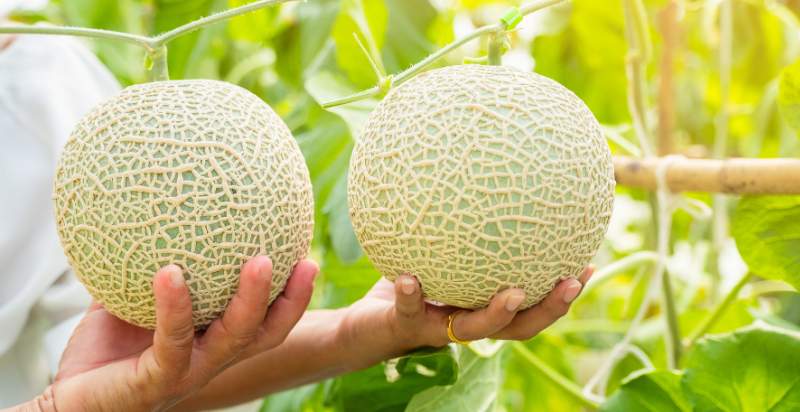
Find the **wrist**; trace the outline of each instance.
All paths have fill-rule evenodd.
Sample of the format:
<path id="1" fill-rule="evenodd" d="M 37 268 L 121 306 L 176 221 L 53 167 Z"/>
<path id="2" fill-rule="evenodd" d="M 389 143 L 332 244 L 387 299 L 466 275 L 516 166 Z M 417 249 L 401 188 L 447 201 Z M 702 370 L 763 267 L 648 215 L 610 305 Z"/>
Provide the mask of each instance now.
<path id="1" fill-rule="evenodd" d="M 87 381 L 76 377 L 58 381 L 49 387 L 42 396 L 48 403 L 46 404 L 52 409 L 43 409 L 47 412 L 92 411 L 123 410 L 128 411 L 145 411 L 164 410 L 164 402 L 154 403 L 152 393 L 147 387 L 138 388 L 131 383 L 109 379 L 103 384 L 98 384 L 91 380 Z"/>
<path id="2" fill-rule="evenodd" d="M 394 318 L 394 308 L 390 306 L 379 311 L 375 310 L 369 310 L 370 316 L 364 316 L 364 312 L 357 303 L 342 310 L 336 336 L 336 346 L 342 348 L 345 353 L 344 360 L 349 370 L 359 370 L 373 365 L 379 362 L 394 358 L 424 345 L 418 342 L 420 336 L 414 331 L 401 330 Z"/>

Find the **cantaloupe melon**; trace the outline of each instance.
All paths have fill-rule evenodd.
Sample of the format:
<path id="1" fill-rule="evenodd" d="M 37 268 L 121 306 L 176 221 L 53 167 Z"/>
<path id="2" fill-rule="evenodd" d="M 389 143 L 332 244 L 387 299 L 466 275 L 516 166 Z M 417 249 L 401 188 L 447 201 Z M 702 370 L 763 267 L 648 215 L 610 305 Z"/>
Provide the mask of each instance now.
<path id="1" fill-rule="evenodd" d="M 550 292 L 559 279 L 578 276 L 597 251 L 603 239 L 611 213 L 615 183 L 610 152 L 596 118 L 578 97 L 555 81 L 536 74 L 501 66 L 463 65 L 428 71 L 391 91 L 368 118 L 351 159 L 348 182 L 348 198 L 353 228 L 368 258 L 390 280 L 405 272 L 418 278 L 428 299 L 464 308 L 485 307 L 493 295 L 506 288 L 517 287 L 527 292 L 523 308 L 537 303 Z"/>
<path id="2" fill-rule="evenodd" d="M 172 262 L 182 267 L 191 294 L 195 328 L 203 328 L 220 315 L 237 289 L 240 267 L 251 257 L 264 253 L 274 261 L 270 302 L 281 292 L 295 263 L 307 254 L 313 230 L 313 197 L 308 171 L 301 153 L 287 126 L 266 103 L 251 93 L 235 85 L 217 81 L 195 80 L 157 82 L 131 86 L 95 109 L 77 124 L 62 153 L 57 170 L 54 195 L 57 224 L 62 244 L 72 268 L 93 297 L 111 313 L 134 324 L 149 328 L 155 327 L 152 277 L 159 268 Z"/>

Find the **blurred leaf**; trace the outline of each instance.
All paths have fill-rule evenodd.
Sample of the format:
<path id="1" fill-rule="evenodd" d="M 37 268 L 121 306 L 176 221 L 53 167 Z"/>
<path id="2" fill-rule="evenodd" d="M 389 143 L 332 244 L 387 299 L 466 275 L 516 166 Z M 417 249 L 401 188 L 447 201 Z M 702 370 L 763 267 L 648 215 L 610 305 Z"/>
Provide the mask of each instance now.
<path id="1" fill-rule="evenodd" d="M 294 13 L 289 20 L 293 23 L 288 25 L 271 40 L 276 52 L 277 61 L 274 69 L 279 76 L 282 84 L 303 89 L 304 81 L 323 67 L 328 67 L 332 70 L 336 70 L 331 32 L 339 7 L 339 0 L 317 0 L 305 2 L 295 3 L 293 9 Z"/>
<path id="2" fill-rule="evenodd" d="M 800 60 L 784 69 L 780 77 L 778 97 L 778 105 L 782 116 L 789 125 L 796 133 L 800 131 Z"/>
<path id="3" fill-rule="evenodd" d="M 367 258 L 363 256 L 353 264 L 344 264 L 332 253 L 328 253 L 323 260 L 321 270 L 325 286 L 323 306 L 327 308 L 334 308 L 346 306 L 354 302 L 364 296 L 381 277 L 380 273 L 376 271 Z"/>
<path id="4" fill-rule="evenodd" d="M 663 370 L 655 370 L 633 374 L 628 377 L 620 388 L 599 409 L 604 412 L 641 412 L 678 411 L 691 411 L 692 409 L 681 388 L 681 376 L 675 372 Z"/>
<path id="5" fill-rule="evenodd" d="M 729 412 L 796 411 L 800 409 L 800 337 L 798 333 L 763 325 L 754 325 L 732 333 L 712 336 L 702 339 L 691 351 L 685 361 L 686 370 L 682 380 L 682 387 L 693 405 L 695 411 L 724 411 Z"/>
<path id="6" fill-rule="evenodd" d="M 305 2 L 298 6 L 297 12 L 300 23 L 300 35 L 299 39 L 301 56 L 300 61 L 300 67 L 308 69 L 316 59 L 324 44 L 329 40 L 334 23 L 336 21 L 337 11 L 339 7 L 339 1 L 335 0 L 322 0 L 311 2 Z"/>
<path id="7" fill-rule="evenodd" d="M 627 47 L 624 37 L 624 27 L 621 2 L 601 2 L 589 0 L 576 0 L 570 4 L 568 23 L 561 34 L 537 37 L 532 44 L 536 72 L 557 80 L 582 98 L 602 123 L 614 124 L 628 121 L 629 117 L 625 103 L 627 86 L 624 66 Z"/>
<path id="8" fill-rule="evenodd" d="M 502 404 L 510 411 L 556 411 L 569 410 L 575 406 L 574 401 L 559 387 L 546 378 L 537 374 L 532 374 L 528 361 L 524 360 L 516 351 L 509 351 L 504 365 L 503 392 Z M 570 360 L 565 350 L 567 344 L 560 336 L 544 333 L 526 342 L 525 346 L 542 359 L 546 359 L 549 366 L 564 376 L 570 379 L 574 378 L 574 372 L 570 364 Z"/>
<path id="9" fill-rule="evenodd" d="M 141 12 L 138 2 L 133 0 L 123 0 L 110 2 L 103 0 L 64 0 L 62 4 L 62 10 L 67 24 L 76 26 L 96 28 L 128 32 L 133 33 L 147 34 L 142 23 Z M 99 58 L 118 78 L 123 85 L 144 81 L 145 73 L 143 61 L 144 50 L 138 46 L 111 40 L 94 40 L 94 46 L 95 52 Z"/>
<path id="10" fill-rule="evenodd" d="M 297 135 L 297 140 L 308 165 L 315 193 L 316 206 L 322 209 L 327 202 L 336 184 L 346 172 L 348 164 L 352 143 L 348 130 L 342 120 L 333 115 L 327 113 L 325 117 L 317 122 L 317 126 Z"/>
<path id="11" fill-rule="evenodd" d="M 321 412 L 328 409 L 324 406 L 322 393 L 325 384 L 319 383 L 303 386 L 271 395 L 265 398 L 259 412 Z"/>
<path id="12" fill-rule="evenodd" d="M 355 92 L 344 80 L 329 72 L 320 72 L 309 78 L 306 84 L 306 89 L 319 104 L 338 98 L 347 96 Z M 378 103 L 375 99 L 365 99 L 360 101 L 325 109 L 340 116 L 347 124 L 351 132 L 351 136 L 359 136 L 361 129 L 366 121 L 368 116 Z"/>
<path id="13" fill-rule="evenodd" d="M 328 217 L 329 233 L 334 251 L 339 259 L 344 263 L 349 264 L 354 262 L 360 258 L 362 254 L 362 250 L 354 232 L 350 219 L 349 212 L 347 194 L 347 176 L 345 172 L 340 177 L 333 189 L 331 195 L 326 202 L 323 211 Z"/>
<path id="14" fill-rule="evenodd" d="M 500 385 L 502 374 L 500 367 L 501 361 L 501 356 L 482 357 L 468 348 L 459 347 L 458 368 L 458 379 L 452 386 L 436 387 L 430 388 L 414 396 L 405 411 L 410 412 L 442 412 L 457 411 L 486 412 L 494 410 Z"/>
<path id="15" fill-rule="evenodd" d="M 738 249 L 751 271 L 764 278 L 782 280 L 800 290 L 800 229 L 800 196 L 753 196 L 743 198 L 738 205 L 733 219 L 732 230 Z"/>
<path id="16" fill-rule="evenodd" d="M 335 379 L 326 402 L 333 405 L 340 411 L 385 412 L 404 411 L 411 398 L 423 390 L 440 385 L 448 385 L 454 383 L 458 374 L 459 365 L 456 361 L 456 354 L 452 347 L 448 346 L 442 349 L 424 349 L 412 353 L 339 378 Z"/>
<path id="17" fill-rule="evenodd" d="M 214 40 L 224 38 L 225 27 L 227 23 L 222 22 L 176 39 L 169 43 L 168 61 L 170 72 L 170 76 L 178 79 L 187 78 L 191 71 L 201 71 L 203 58 L 207 56 Z M 213 13 L 227 7 L 227 0 L 153 0 L 153 26 L 154 34 L 159 34 Z"/>
<path id="18" fill-rule="evenodd" d="M 236 17 L 228 26 L 228 31 L 232 39 L 241 40 L 245 40 L 253 42 L 261 42 L 268 38 L 273 36 L 278 29 L 277 17 L 281 9 L 279 5 L 274 7 L 268 7 Z M 254 0 L 228 0 L 228 8 L 235 8 L 252 2 Z"/>
<path id="19" fill-rule="evenodd" d="M 425 37 L 436 19 L 437 13 L 428 0 L 386 0 L 388 12 L 391 17 L 387 26 L 385 45 L 383 51 L 383 59 L 386 63 L 387 71 L 391 73 L 396 73 L 418 62 L 434 51 L 434 45 Z"/>
<path id="20" fill-rule="evenodd" d="M 386 31 L 388 13 L 383 0 L 342 0 L 338 15 L 333 30 L 333 38 L 336 45 L 336 60 L 340 68 L 346 73 L 349 80 L 360 88 L 365 88 L 377 84 L 377 79 L 369 61 L 354 38 L 354 33 L 359 37 L 366 48 L 370 51 L 370 42 L 374 42 L 374 46 L 378 51 L 382 48 Z"/>

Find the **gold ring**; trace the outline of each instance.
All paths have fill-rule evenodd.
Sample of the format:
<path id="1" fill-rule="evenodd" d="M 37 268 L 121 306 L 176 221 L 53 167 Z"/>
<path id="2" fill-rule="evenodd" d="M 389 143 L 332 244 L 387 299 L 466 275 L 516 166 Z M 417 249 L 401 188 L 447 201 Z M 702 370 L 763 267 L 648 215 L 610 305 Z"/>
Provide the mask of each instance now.
<path id="1" fill-rule="evenodd" d="M 448 317 L 447 334 L 450 341 L 459 344 L 466 345 L 470 343 L 470 341 L 462 340 L 457 337 L 456 336 L 453 330 L 453 326 L 454 322 L 456 316 L 463 311 L 457 311 L 452 313 Z"/>

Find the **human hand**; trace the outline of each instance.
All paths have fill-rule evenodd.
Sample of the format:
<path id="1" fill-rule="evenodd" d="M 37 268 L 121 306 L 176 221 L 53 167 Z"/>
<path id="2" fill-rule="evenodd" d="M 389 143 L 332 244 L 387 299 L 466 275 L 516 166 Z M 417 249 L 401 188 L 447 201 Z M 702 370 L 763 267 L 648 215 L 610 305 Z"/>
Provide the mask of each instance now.
<path id="1" fill-rule="evenodd" d="M 405 275 L 398 277 L 393 283 L 382 277 L 366 296 L 349 307 L 343 323 L 345 339 L 362 346 L 369 345 L 371 340 L 380 340 L 377 345 L 393 345 L 391 352 L 386 356 L 394 356 L 416 348 L 425 346 L 440 347 L 450 342 L 447 332 L 450 314 L 461 310 L 453 307 L 433 305 L 424 301 L 419 283 L 413 276 Z M 452 331 L 459 340 L 469 341 L 487 337 L 496 339 L 525 340 L 534 336 L 552 324 L 565 314 L 593 273 L 593 267 L 588 266 L 577 280 L 571 278 L 561 281 L 541 303 L 522 311 L 517 311 L 525 298 L 524 291 L 517 289 L 508 289 L 497 294 L 486 308 L 472 311 L 463 311 L 454 317 Z M 388 337 L 382 337 L 380 330 L 388 330 Z"/>
<path id="2" fill-rule="evenodd" d="M 259 256 L 250 260 L 242 267 L 238 291 L 221 317 L 213 322 L 203 334 L 196 334 L 193 327 L 191 300 L 179 267 L 172 264 L 159 270 L 154 278 L 157 323 L 155 331 L 140 328 L 116 318 L 96 303 L 92 305 L 74 332 L 65 350 L 55 382 L 38 401 L 40 405 L 51 405 L 56 410 L 164 410 L 199 389 L 224 369 L 248 354 L 273 348 L 281 343 L 305 311 L 311 296 L 313 279 L 318 269 L 312 261 L 304 260 L 297 264 L 282 295 L 268 308 L 268 302 L 273 265 L 268 257 Z"/>

